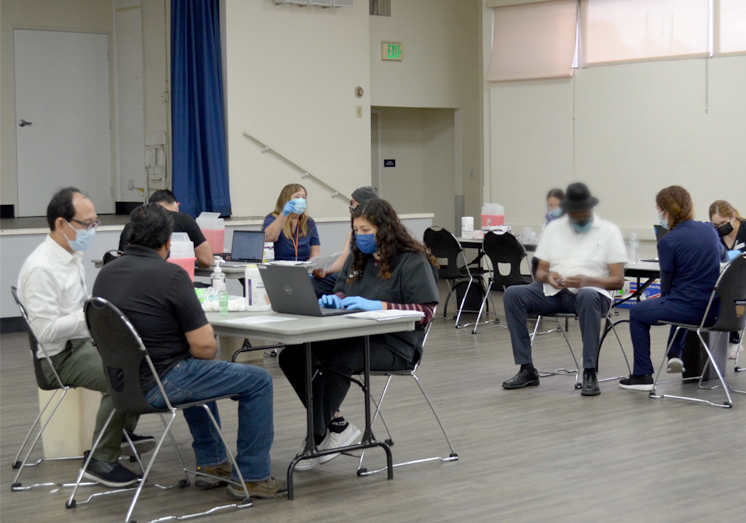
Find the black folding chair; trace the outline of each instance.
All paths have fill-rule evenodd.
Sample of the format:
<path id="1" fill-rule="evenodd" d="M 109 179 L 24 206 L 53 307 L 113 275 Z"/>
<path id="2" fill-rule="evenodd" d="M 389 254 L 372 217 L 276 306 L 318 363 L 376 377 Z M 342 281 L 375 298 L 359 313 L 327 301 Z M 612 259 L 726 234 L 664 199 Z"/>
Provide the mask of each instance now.
<path id="1" fill-rule="evenodd" d="M 75 456 L 51 458 L 42 458 L 32 463 L 28 462 L 31 453 L 34 449 L 43 433 L 68 391 L 68 390 L 76 388 L 64 385 L 49 356 L 39 343 L 32 330 L 27 312 L 18 296 L 16 287 L 12 286 L 11 291 L 14 299 L 27 326 L 36 382 L 40 389 L 46 391 L 54 391 L 40 411 L 28 432 L 12 463 L 12 468 L 17 470 L 11 486 L 11 491 L 24 491 L 39 487 L 70 487 L 74 484 L 50 482 L 39 483 L 23 486 L 19 480 L 21 474 L 26 467 L 34 467 L 45 461 L 83 460 L 83 456 Z M 48 380 L 42 368 L 42 359 L 46 360 L 54 376 L 52 381 Z M 19 460 L 36 426 L 40 427 L 22 460 Z M 53 405 L 48 416 L 40 423 L 44 414 L 53 403 Z M 86 487 L 95 483 L 85 483 Z M 57 400 L 53 402 L 56 396 Z"/>
<path id="2" fill-rule="evenodd" d="M 473 334 L 477 333 L 481 317 L 488 300 L 492 301 L 490 291 L 494 288 L 504 291 L 508 287 L 514 285 L 523 285 L 531 283 L 534 278 L 530 275 L 522 275 L 521 270 L 522 261 L 527 258 L 525 248 L 511 233 L 503 231 L 496 233 L 491 231 L 485 234 L 483 245 L 483 249 L 491 264 L 490 281 L 480 308 L 478 316 L 473 330 Z M 499 271 L 499 264 L 510 264 L 510 271 L 506 276 Z M 499 324 L 499 320 L 496 315 L 496 310 L 493 302 L 493 310 L 495 314 L 494 323 Z M 508 328 L 505 325 L 496 325 L 503 328 Z"/>
<path id="3" fill-rule="evenodd" d="M 443 462 L 456 461 L 459 457 L 452 445 L 444 426 L 422 384 L 416 374 L 417 369 L 421 363 L 421 359 L 414 363 L 411 369 L 396 371 L 371 371 L 371 376 L 385 376 L 387 379 L 378 402 L 374 401 L 376 408 L 371 424 L 373 426 L 379 415 L 389 437 L 385 440 L 388 445 L 393 445 L 393 439 L 390 431 L 381 411 L 381 405 L 382 405 L 392 379 L 395 376 L 411 376 L 414 380 L 431 410 L 450 449 L 450 453 L 447 457 L 437 456 L 417 459 L 401 463 L 397 463 L 392 466 L 396 467 L 433 461 L 439 461 Z M 357 475 L 362 476 L 369 475 L 388 470 L 387 467 L 370 471 L 363 467 L 363 463 L 365 454 L 365 450 L 360 454 Z M 431 321 L 426 327 L 425 334 L 422 345 L 423 351 L 432 325 Z M 356 381 L 362 388 L 362 383 Z"/>
<path id="4" fill-rule="evenodd" d="M 466 300 L 472 285 L 477 285 L 484 290 L 480 277 L 485 271 L 478 267 L 479 257 L 471 262 L 467 261 L 463 248 L 454 235 L 444 228 L 432 227 L 425 231 L 423 241 L 435 258 L 447 259 L 447 265 L 439 267 L 438 272 L 439 279 L 446 281 L 449 289 L 444 306 L 444 319 L 447 318 L 447 309 L 449 301 L 457 286 L 462 285 L 466 286 L 456 317 L 456 328 L 463 328 L 471 324 L 460 325 L 460 320 Z"/>
<path id="5" fill-rule="evenodd" d="M 720 333 L 724 336 L 731 332 L 746 332 L 746 255 L 741 255 L 731 261 L 721 272 L 712 291 L 707 307 L 700 323 L 696 325 L 662 321 L 658 323 L 677 327 L 668 345 L 649 396 L 656 399 L 660 399 L 664 397 L 709 404 L 716 407 L 729 408 L 733 407 L 731 392 L 746 394 L 746 391 L 732 389 L 728 386 L 705 338 L 702 333 Z M 696 331 L 702 345 L 708 356 L 708 360 L 699 379 L 698 389 L 713 389 L 718 387 L 703 387 L 702 383 L 706 374 L 707 366 L 711 364 L 715 371 L 726 398 L 725 402 L 721 404 L 712 402 L 706 399 L 666 394 L 657 394 L 656 389 L 671 346 L 681 329 Z M 720 302 L 720 314 L 715 324 L 710 326 L 706 326 L 706 320 L 717 297 Z"/>
<path id="6" fill-rule="evenodd" d="M 173 406 L 169 400 L 148 353 L 133 325 L 117 307 L 102 298 L 92 297 L 86 303 L 84 309 L 88 328 L 101 357 L 112 400 L 116 411 L 132 415 L 158 413 L 165 428 L 155 448 L 137 488 L 135 493 L 125 517 L 125 523 L 131 522 L 132 513 L 164 441 L 168 434 L 175 449 L 185 476 L 178 484 L 179 489 L 190 485 L 188 473 L 211 477 L 242 487 L 246 495 L 241 504 L 234 503 L 215 507 L 202 513 L 160 518 L 156 521 L 172 519 L 180 520 L 210 514 L 228 508 L 246 508 L 253 504 L 231 450 L 209 408 L 207 403 L 233 396 L 223 396 Z M 171 427 L 179 411 L 192 407 L 204 408 L 223 443 L 234 471 L 240 477 L 238 482 L 187 469 L 171 432 Z M 147 364 L 166 403 L 166 408 L 158 409 L 151 406 L 142 390 L 140 376 L 142 362 Z M 105 493 L 94 494 L 85 501 L 78 503 L 75 499 L 77 487 L 103 434 L 111 421 L 114 411 L 110 415 L 78 475 L 77 483 L 66 505 L 69 509 L 91 501 L 94 497 L 109 494 Z M 162 413 L 171 413 L 167 423 Z"/>

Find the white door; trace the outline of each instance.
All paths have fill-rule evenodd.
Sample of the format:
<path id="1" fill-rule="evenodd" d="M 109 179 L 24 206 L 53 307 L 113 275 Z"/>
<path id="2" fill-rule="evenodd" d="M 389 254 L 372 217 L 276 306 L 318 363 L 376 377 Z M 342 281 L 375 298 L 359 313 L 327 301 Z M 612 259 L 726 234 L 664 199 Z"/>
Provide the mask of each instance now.
<path id="1" fill-rule="evenodd" d="M 18 194 L 18 216 L 44 216 L 50 197 L 55 191 L 66 186 L 76 186 L 90 196 L 99 214 L 114 213 L 111 165 L 109 61 L 108 56 L 108 35 L 102 34 L 25 30 L 16 29 L 14 33 L 15 61 Z"/>

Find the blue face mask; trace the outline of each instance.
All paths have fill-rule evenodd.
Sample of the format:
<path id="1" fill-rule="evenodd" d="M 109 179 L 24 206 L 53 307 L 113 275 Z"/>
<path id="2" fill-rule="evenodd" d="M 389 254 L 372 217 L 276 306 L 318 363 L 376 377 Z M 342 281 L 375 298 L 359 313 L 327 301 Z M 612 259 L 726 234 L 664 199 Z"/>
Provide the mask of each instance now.
<path id="1" fill-rule="evenodd" d="M 668 220 L 663 219 L 663 215 L 665 211 L 660 212 L 658 215 L 659 222 L 662 228 L 667 230 L 669 227 Z"/>
<path id="2" fill-rule="evenodd" d="M 562 209 L 558 207 L 558 208 L 551 210 L 549 210 L 547 214 L 552 216 L 554 218 L 558 218 L 563 214 L 563 210 Z"/>
<path id="3" fill-rule="evenodd" d="M 590 219 L 577 221 L 570 221 L 571 226 L 576 232 L 580 234 L 584 234 L 588 232 L 592 226 L 593 220 L 591 217 Z"/>
<path id="4" fill-rule="evenodd" d="M 361 252 L 368 254 L 374 254 L 377 249 L 375 234 L 360 234 L 356 233 L 356 243 Z"/>
<path id="5" fill-rule="evenodd" d="M 67 236 L 63 234 L 68 241 L 69 246 L 73 251 L 80 252 L 88 250 L 91 246 L 95 237 L 95 229 L 88 230 L 80 229 L 76 229 L 76 239 L 71 241 Z"/>

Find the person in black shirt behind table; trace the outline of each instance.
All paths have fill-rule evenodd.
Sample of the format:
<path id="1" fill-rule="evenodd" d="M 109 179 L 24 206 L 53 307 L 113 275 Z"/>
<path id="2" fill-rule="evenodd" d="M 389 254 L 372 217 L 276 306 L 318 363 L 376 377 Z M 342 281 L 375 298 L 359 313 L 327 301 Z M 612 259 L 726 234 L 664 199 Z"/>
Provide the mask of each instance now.
<path id="1" fill-rule="evenodd" d="M 102 268 L 94 284 L 93 295 L 110 301 L 126 315 L 141 337 L 170 401 L 177 404 L 226 395 L 238 395 L 238 432 L 236 461 L 251 496 L 262 498 L 282 497 L 287 491 L 286 484 L 271 477 L 270 450 L 273 439 L 273 388 L 270 374 L 259 367 L 213 360 L 218 350 L 213 330 L 207 320 L 187 272 L 178 266 L 167 262 L 173 223 L 172 215 L 155 202 L 138 207 L 132 212 L 127 246 L 122 256 Z M 208 415 L 202 407 L 192 407 L 183 411 L 193 437 L 197 470 L 215 476 L 237 480 L 238 475 L 230 469 L 222 439 L 214 432 Z M 165 401 L 148 367 L 144 365 L 141 372 L 142 389 L 151 405 L 157 408 L 165 408 Z M 215 488 L 225 482 L 200 475 L 194 484 L 201 488 Z M 239 499 L 243 497 L 243 489 L 228 485 L 228 494 Z M 214 418 L 219 421 L 218 409 L 214 401 L 209 406 Z"/>
<path id="2" fill-rule="evenodd" d="M 212 250 L 195 219 L 188 215 L 179 212 L 179 204 L 173 192 L 167 189 L 163 189 L 154 192 L 149 199 L 149 203 L 158 203 L 170 212 L 173 219 L 174 225 L 173 232 L 182 232 L 187 233 L 194 246 L 195 256 L 200 267 L 208 267 L 212 265 L 214 261 Z M 123 252 L 128 243 L 128 236 L 130 224 L 126 224 L 121 234 L 118 249 Z"/>
<path id="3" fill-rule="evenodd" d="M 322 306 L 366 310 L 382 310 L 391 309 L 418 310 L 425 313 L 414 331 L 370 336 L 370 366 L 372 370 L 407 370 L 421 357 L 425 323 L 431 321 L 439 298 L 435 260 L 424 245 L 412 238 L 389 203 L 380 199 L 372 199 L 352 210 L 354 234 L 351 239 L 351 252 L 335 284 L 335 294 L 322 296 L 319 301 Z M 315 443 L 323 449 L 331 449 L 351 444 L 361 432 L 352 424 L 344 420 L 339 410 L 351 383 L 343 377 L 362 372 L 364 338 L 353 338 L 312 343 L 313 355 L 327 368 L 339 372 L 320 372 L 313 381 L 314 432 Z M 305 347 L 300 345 L 286 347 L 279 355 L 280 366 L 301 400 L 305 401 Z M 339 454 L 329 454 L 316 459 L 306 459 L 298 463 L 295 470 L 307 470 L 319 463 L 328 462 Z"/>
<path id="4" fill-rule="evenodd" d="M 709 210 L 710 220 L 715 226 L 722 243 L 731 255 L 739 254 L 731 251 L 746 252 L 746 219 L 728 202 L 724 200 L 717 200 L 710 205 Z M 739 353 L 743 352 L 742 340 L 740 340 L 741 333 L 737 332 L 732 332 L 729 339 L 728 358 L 735 359 Z"/>

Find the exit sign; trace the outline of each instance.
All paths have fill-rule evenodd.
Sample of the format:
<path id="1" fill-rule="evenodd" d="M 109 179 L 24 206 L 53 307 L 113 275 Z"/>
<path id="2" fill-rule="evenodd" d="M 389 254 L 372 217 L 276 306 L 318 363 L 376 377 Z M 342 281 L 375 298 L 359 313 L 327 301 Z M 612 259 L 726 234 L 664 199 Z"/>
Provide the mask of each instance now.
<path id="1" fill-rule="evenodd" d="M 399 42 L 381 42 L 381 52 L 382 60 L 387 60 L 402 61 L 402 44 Z"/>

